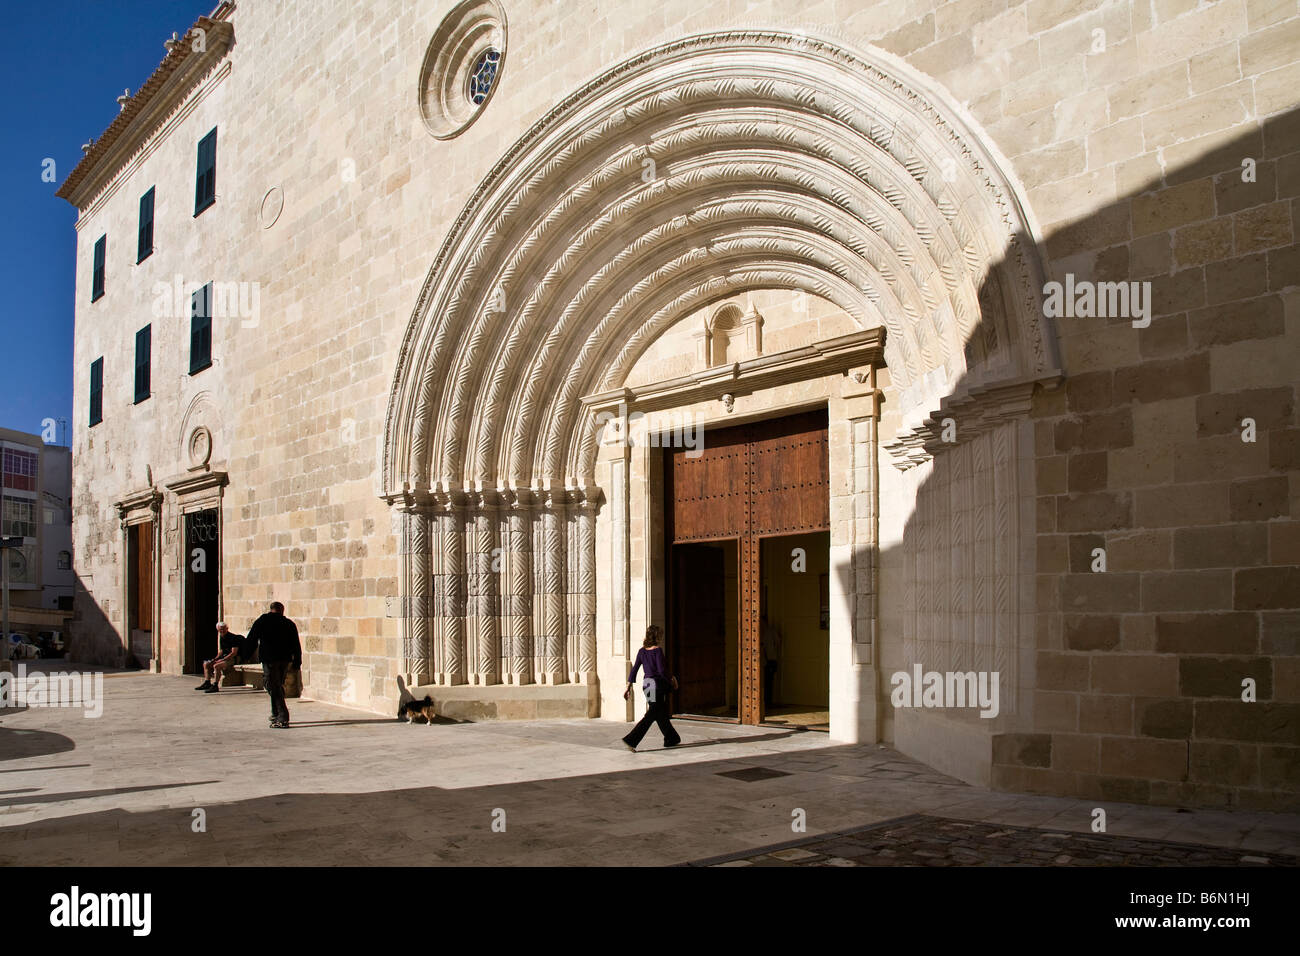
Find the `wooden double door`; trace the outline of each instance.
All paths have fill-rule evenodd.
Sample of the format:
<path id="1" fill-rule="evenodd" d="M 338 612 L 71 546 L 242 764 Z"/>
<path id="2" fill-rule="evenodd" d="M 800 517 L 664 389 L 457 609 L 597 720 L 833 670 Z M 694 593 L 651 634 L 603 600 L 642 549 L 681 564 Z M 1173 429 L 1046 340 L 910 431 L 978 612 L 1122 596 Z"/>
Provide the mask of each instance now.
<path id="1" fill-rule="evenodd" d="M 675 447 L 665 454 L 665 529 L 667 549 L 670 662 L 681 683 L 674 704 L 678 713 L 735 719 L 750 725 L 763 720 L 762 584 L 761 545 L 762 538 L 829 530 L 829 478 L 827 416 L 825 409 L 723 429 L 705 429 L 702 454 Z"/>

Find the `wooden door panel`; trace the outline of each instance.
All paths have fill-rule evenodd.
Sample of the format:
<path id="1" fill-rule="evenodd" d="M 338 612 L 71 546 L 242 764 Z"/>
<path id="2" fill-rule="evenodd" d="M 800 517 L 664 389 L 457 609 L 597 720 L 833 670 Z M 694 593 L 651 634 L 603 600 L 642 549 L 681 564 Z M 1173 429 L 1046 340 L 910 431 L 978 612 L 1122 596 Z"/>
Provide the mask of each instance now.
<path id="1" fill-rule="evenodd" d="M 827 413 L 821 410 L 718 430 L 705 430 L 703 454 L 691 459 L 679 448 L 666 455 L 665 480 L 668 518 L 667 539 L 673 554 L 673 618 L 682 667 L 690 676 L 690 687 L 684 681 L 678 708 L 699 713 L 718 694 L 725 700 L 726 650 L 722 636 L 706 642 L 702 632 L 722 634 L 725 622 L 720 603 L 723 586 L 707 587 L 704 582 L 721 579 L 722 570 L 710 562 L 721 561 L 721 550 L 688 546 L 686 542 L 729 537 L 737 539 L 740 689 L 740 716 L 743 723 L 758 723 L 762 717 L 763 671 L 760 646 L 760 536 L 829 530 L 829 475 Z M 716 593 L 718 607 L 704 591 Z"/>
<path id="2" fill-rule="evenodd" d="M 815 531 L 829 529 L 829 476 L 826 419 L 823 412 L 756 426 L 753 456 L 752 506 L 753 514 L 749 531 L 765 534 Z"/>
<path id="3" fill-rule="evenodd" d="M 719 447 L 706 449 L 700 457 L 691 458 L 678 449 L 672 453 L 668 477 L 672 503 L 672 527 L 674 540 L 693 540 L 739 535 L 744 528 L 747 474 L 746 449 L 743 444 L 728 441 Z"/>
<path id="4" fill-rule="evenodd" d="M 135 582 L 136 587 L 135 600 L 136 619 L 133 625 L 140 630 L 153 631 L 153 525 L 151 521 L 132 526 L 136 537 L 136 552 L 137 562 Z"/>
<path id="5" fill-rule="evenodd" d="M 725 579 L 724 553 L 720 548 L 686 544 L 673 548 L 673 559 L 676 570 L 674 597 L 675 612 L 674 633 L 677 662 L 674 668 L 679 680 L 677 710 L 687 712 L 704 712 L 726 702 L 725 619 L 724 597 Z"/>

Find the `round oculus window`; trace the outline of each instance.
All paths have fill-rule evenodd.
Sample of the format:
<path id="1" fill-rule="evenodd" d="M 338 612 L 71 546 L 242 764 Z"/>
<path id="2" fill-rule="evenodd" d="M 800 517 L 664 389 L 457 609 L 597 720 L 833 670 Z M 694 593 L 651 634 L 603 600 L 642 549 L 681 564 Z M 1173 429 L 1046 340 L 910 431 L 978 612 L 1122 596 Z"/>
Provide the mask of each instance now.
<path id="1" fill-rule="evenodd" d="M 497 0 L 463 0 L 442 21 L 427 48 L 420 75 L 419 90 L 420 109 L 427 129 L 435 138 L 446 139 L 456 136 L 471 124 L 482 111 L 499 85 L 506 58 L 507 44 L 505 15 Z"/>
<path id="2" fill-rule="evenodd" d="M 483 104 L 491 90 L 498 71 L 501 57 L 499 51 L 494 48 L 490 48 L 480 53 L 468 78 L 468 94 L 472 103 L 477 106 Z"/>

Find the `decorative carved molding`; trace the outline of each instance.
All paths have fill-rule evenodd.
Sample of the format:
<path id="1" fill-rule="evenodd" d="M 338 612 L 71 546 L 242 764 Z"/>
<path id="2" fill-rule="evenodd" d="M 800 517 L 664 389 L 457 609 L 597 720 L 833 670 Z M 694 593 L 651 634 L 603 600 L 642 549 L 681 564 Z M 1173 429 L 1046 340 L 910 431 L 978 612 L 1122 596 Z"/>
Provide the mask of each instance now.
<path id="1" fill-rule="evenodd" d="M 284 202 L 283 189 L 278 185 L 271 186 L 264 196 L 259 208 L 259 221 L 263 229 L 268 229 L 276 223 L 283 209 Z"/>
<path id="2" fill-rule="evenodd" d="M 152 520 L 157 522 L 162 510 L 163 495 L 155 487 L 150 487 L 126 496 L 115 503 L 122 528 L 141 521 Z"/>
<path id="3" fill-rule="evenodd" d="M 996 386 L 971 389 L 956 397 L 942 398 L 939 408 L 913 427 L 900 429 L 891 441 L 883 444 L 898 470 L 905 470 L 930 459 L 940 450 L 969 440 L 983 434 L 999 423 L 1024 418 L 1029 412 L 1034 386 L 1041 384 L 1054 387 L 1060 382 L 1060 375 L 1051 378 L 1021 380 Z M 953 441 L 944 441 L 945 421 L 952 420 Z"/>
<path id="4" fill-rule="evenodd" d="M 223 489 L 228 483 L 228 474 L 223 471 L 205 471 L 178 477 L 164 482 L 164 486 L 178 498 L 182 511 L 189 511 L 216 506 L 220 501 Z"/>
<path id="5" fill-rule="evenodd" d="M 186 445 L 187 456 L 189 463 L 189 471 L 207 470 L 212 453 L 213 443 L 211 432 L 206 426 L 200 425 L 191 432 Z"/>
<path id="6" fill-rule="evenodd" d="M 1002 713 L 1014 714 L 1018 707 L 1021 651 L 1029 637 L 1024 631 L 1019 558 L 1023 547 L 1019 517 L 1018 421 L 998 421 L 966 442 L 946 449 L 936 459 L 935 468 L 918 489 L 916 506 L 903 534 L 903 660 L 926 670 L 999 672 Z"/>
<path id="7" fill-rule="evenodd" d="M 602 411 L 614 412 L 622 405 L 629 409 L 647 412 L 706 401 L 721 393 L 725 405 L 727 397 L 846 371 L 855 366 L 868 366 L 883 363 L 885 329 L 877 328 L 848 334 L 809 345 L 642 386 L 621 388 L 583 396 L 584 420 L 589 422 Z M 589 440 L 583 436 L 583 447 Z"/>
<path id="8" fill-rule="evenodd" d="M 1032 228 L 999 164 L 941 96 L 899 62 L 808 37 L 765 31 L 734 31 L 690 37 L 644 52 L 608 71 L 560 104 L 511 148 L 470 199 L 429 272 L 402 347 L 389 411 L 383 480 L 386 496 L 469 480 L 520 484 L 582 477 L 574 450 L 576 398 L 616 382 L 651 340 L 686 311 L 735 292 L 727 278 L 742 271 L 826 297 L 865 324 L 884 323 L 890 332 L 887 359 L 900 388 L 940 367 L 949 381 L 965 370 L 965 344 L 979 323 L 998 323 L 994 339 L 1010 373 L 1025 375 L 1054 369 L 1049 336 L 1044 339 Z M 978 293 L 992 269 L 1002 289 L 1003 314 L 981 315 Z M 654 160 L 659 175 L 647 184 L 639 175 L 644 159 Z M 627 223 L 659 221 L 642 235 L 627 235 Z M 940 175 L 951 159 L 956 177 Z"/>

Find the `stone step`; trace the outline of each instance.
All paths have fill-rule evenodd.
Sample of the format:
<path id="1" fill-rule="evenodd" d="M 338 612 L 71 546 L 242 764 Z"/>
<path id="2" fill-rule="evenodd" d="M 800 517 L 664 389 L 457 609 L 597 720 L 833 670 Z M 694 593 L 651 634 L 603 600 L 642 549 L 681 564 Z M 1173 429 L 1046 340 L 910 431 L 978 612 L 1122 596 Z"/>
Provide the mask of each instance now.
<path id="1" fill-rule="evenodd" d="M 599 716 L 599 692 L 597 683 L 586 684 L 532 685 L 427 685 L 410 687 L 401 700 L 422 700 L 426 695 L 431 697 L 437 714 L 448 718 L 473 721 L 490 720 L 532 720 L 562 718 L 593 718 Z"/>

